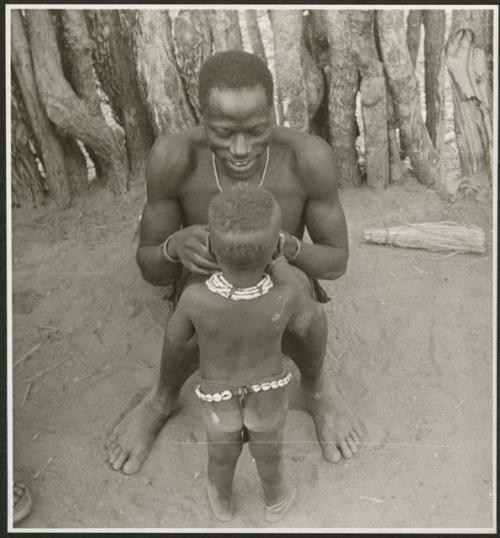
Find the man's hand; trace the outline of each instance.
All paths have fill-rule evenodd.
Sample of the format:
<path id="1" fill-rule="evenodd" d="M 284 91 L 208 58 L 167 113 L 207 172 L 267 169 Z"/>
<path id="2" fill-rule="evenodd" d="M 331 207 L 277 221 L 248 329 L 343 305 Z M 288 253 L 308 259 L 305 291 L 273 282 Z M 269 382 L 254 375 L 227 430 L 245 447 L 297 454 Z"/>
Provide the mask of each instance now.
<path id="1" fill-rule="evenodd" d="M 174 233 L 168 242 L 168 253 L 171 257 L 176 258 L 191 272 L 206 275 L 208 275 L 220 269 L 215 259 L 208 249 L 208 226 L 204 225 L 193 225 L 182 229 Z"/>

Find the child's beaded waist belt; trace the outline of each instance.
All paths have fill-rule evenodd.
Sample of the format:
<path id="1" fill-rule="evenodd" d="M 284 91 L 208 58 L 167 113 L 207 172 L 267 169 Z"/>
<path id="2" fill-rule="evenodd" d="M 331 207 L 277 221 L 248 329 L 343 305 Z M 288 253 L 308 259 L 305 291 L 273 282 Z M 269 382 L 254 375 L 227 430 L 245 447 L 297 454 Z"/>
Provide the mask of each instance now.
<path id="1" fill-rule="evenodd" d="M 220 392 L 207 393 L 202 391 L 199 383 L 194 390 L 199 399 L 208 402 L 218 402 L 231 399 L 234 396 L 244 396 L 248 393 L 257 393 L 261 391 L 266 391 L 281 388 L 287 385 L 291 381 L 292 375 L 290 372 L 285 375 L 274 376 L 268 380 L 262 382 L 249 385 L 242 385 L 232 389 L 227 389 Z"/>

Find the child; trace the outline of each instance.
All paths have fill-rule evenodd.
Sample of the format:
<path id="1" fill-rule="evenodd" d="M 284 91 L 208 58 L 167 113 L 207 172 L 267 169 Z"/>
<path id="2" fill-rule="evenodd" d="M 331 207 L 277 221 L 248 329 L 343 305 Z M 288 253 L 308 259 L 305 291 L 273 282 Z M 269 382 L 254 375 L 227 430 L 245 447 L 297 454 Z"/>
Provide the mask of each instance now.
<path id="1" fill-rule="evenodd" d="M 255 460 L 264 491 L 266 521 L 278 521 L 292 503 L 295 491 L 285 483 L 282 447 L 285 418 L 288 405 L 286 387 L 292 375 L 285 371 L 281 343 L 282 336 L 285 330 L 303 334 L 318 320 L 320 306 L 311 299 L 303 282 L 282 256 L 273 262 L 272 278 L 265 271 L 280 250 L 281 211 L 272 195 L 268 191 L 246 186 L 238 186 L 217 195 L 211 201 L 208 211 L 211 249 L 221 268 L 221 272 L 215 273 L 205 281 L 194 283 L 186 288 L 168 325 L 165 344 L 171 357 L 179 356 L 195 335 L 199 346 L 201 380 L 195 391 L 203 404 L 203 418 L 207 433 L 208 447 L 208 481 L 207 492 L 210 505 L 218 520 L 227 521 L 233 516 L 232 485 L 234 472 L 244 441 L 248 438 L 250 451 Z"/>

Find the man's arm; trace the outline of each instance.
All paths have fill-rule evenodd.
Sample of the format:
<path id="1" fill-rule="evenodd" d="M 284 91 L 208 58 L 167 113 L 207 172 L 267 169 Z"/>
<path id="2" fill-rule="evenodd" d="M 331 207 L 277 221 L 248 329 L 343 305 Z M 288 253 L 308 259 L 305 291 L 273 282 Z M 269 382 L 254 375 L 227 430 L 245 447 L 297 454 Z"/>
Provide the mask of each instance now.
<path id="1" fill-rule="evenodd" d="M 168 358 L 168 365 L 171 377 L 177 372 L 181 373 L 183 369 L 182 367 L 187 358 L 191 357 L 190 352 L 192 345 L 192 340 L 195 335 L 195 328 L 191 320 L 190 311 L 192 302 L 190 297 L 189 288 L 182 295 L 176 308 L 170 317 L 165 334 L 163 354 Z"/>
<path id="2" fill-rule="evenodd" d="M 147 199 L 142 215 L 140 226 L 140 236 L 136 259 L 145 280 L 154 285 L 169 285 L 176 281 L 180 275 L 183 265 L 193 272 L 209 273 L 216 266 L 205 246 L 208 232 L 204 226 L 191 226 L 181 229 L 181 211 L 178 195 L 178 184 L 190 173 L 191 157 L 187 141 L 177 136 L 159 138 L 150 152 L 146 166 L 146 187 Z M 162 243 L 170 236 L 166 249 Z"/>
<path id="3" fill-rule="evenodd" d="M 296 153 L 296 165 L 307 193 L 307 198 L 304 210 L 304 222 L 313 244 L 300 242 L 300 250 L 296 256 L 298 249 L 297 241 L 288 234 L 284 234 L 286 238 L 284 253 L 291 263 L 304 271 L 309 277 L 332 280 L 342 276 L 347 268 L 348 250 L 347 228 L 343 209 L 338 194 L 338 178 L 336 172 L 336 162 L 331 147 L 318 137 L 307 137 L 307 144 L 301 144 Z"/>

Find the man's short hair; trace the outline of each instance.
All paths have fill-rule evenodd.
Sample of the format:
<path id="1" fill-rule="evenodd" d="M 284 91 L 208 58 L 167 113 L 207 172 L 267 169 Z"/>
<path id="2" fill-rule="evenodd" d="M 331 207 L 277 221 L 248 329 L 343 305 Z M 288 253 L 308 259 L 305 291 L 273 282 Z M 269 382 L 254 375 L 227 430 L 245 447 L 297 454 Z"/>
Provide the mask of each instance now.
<path id="1" fill-rule="evenodd" d="M 210 93 L 213 88 L 223 89 L 236 89 L 251 88 L 262 86 L 265 91 L 269 105 L 273 105 L 273 81 L 272 76 L 265 62 L 256 55 L 239 50 L 230 50 L 217 53 L 208 58 L 201 67 L 199 74 L 199 100 L 202 110 L 206 110 Z"/>
<path id="2" fill-rule="evenodd" d="M 266 262 L 272 255 L 276 246 L 279 230 L 272 226 L 274 217 L 281 215 L 279 206 L 271 193 L 265 190 L 245 185 L 236 187 L 218 194 L 212 198 L 208 210 L 208 220 L 210 228 L 219 236 L 221 244 L 217 252 L 220 261 L 237 270 L 249 269 Z M 231 232 L 229 238 L 227 232 Z"/>

